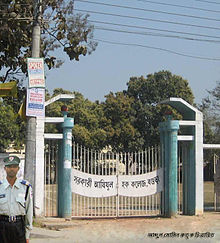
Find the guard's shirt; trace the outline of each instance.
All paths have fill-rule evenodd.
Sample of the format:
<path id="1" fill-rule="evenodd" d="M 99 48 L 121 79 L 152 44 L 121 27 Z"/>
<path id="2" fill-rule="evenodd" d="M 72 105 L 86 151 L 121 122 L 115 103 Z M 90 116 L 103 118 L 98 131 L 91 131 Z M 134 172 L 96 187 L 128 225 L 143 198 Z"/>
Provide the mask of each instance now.
<path id="1" fill-rule="evenodd" d="M 24 215 L 25 217 L 25 221 L 26 239 L 29 239 L 30 234 L 30 230 L 32 229 L 33 207 L 32 194 L 32 190 L 31 186 L 27 181 L 19 179 L 16 179 L 15 183 L 14 183 L 13 187 L 8 183 L 7 179 L 2 180 L 4 181 L 0 181 L 0 215 L 14 216 L 19 215 Z M 25 201 L 25 198 L 27 187 L 29 187 L 27 197 Z"/>

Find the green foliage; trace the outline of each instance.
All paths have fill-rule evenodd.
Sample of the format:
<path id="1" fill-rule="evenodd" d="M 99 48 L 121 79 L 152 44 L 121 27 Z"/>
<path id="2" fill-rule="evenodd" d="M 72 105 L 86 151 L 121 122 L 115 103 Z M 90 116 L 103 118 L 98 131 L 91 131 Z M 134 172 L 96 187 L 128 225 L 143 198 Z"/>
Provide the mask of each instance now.
<path id="1" fill-rule="evenodd" d="M 173 74 L 169 71 L 160 71 L 153 74 L 147 75 L 147 78 L 142 77 L 131 77 L 127 85 L 128 85 L 127 94 L 131 97 L 135 97 L 136 101 L 140 101 L 143 104 L 155 105 L 159 102 L 170 97 L 177 97 L 182 98 L 186 101 L 192 105 L 194 98 L 191 88 L 189 86 L 188 81 L 179 76 Z"/>
<path id="2" fill-rule="evenodd" d="M 74 124 L 73 132 L 74 140 L 78 143 L 82 144 L 90 148 L 96 149 L 100 149 L 105 146 L 107 137 L 106 132 L 103 128 L 103 124 L 105 120 L 104 115 L 102 108 L 99 103 L 89 101 L 89 100 L 84 98 L 83 95 L 77 92 L 72 92 L 61 89 L 54 89 L 52 97 L 53 97 L 59 94 L 63 94 L 72 93 L 75 95 L 75 98 L 69 101 L 65 102 L 57 102 L 50 104 L 46 110 L 46 116 L 62 116 L 61 107 L 63 104 L 67 105 L 69 113 L 68 116 L 73 117 L 75 125 Z M 54 126 L 50 126 L 52 127 L 47 127 L 47 132 L 54 132 Z M 60 130 L 57 126 L 56 131 Z"/>
<path id="3" fill-rule="evenodd" d="M 167 109 L 173 110 L 171 108 L 157 103 L 170 97 L 180 97 L 192 104 L 194 98 L 187 81 L 178 76 L 172 74 L 168 71 L 162 71 L 157 73 L 148 75 L 147 78 L 141 77 L 132 77 L 128 83 L 128 88 L 126 91 L 114 93 L 111 92 L 105 96 L 106 100 L 99 104 L 99 102 L 92 102 L 84 98 L 82 94 L 75 92 L 75 99 L 66 102 L 69 110 L 69 116 L 74 117 L 75 123 L 73 130 L 74 140 L 79 143 L 91 148 L 98 149 L 102 149 L 106 146 L 110 146 L 115 151 L 135 151 L 140 150 L 152 145 L 159 143 L 159 132 L 158 127 L 159 123 L 165 119 L 164 114 Z M 60 108 L 64 104 L 61 102 L 56 102 L 47 108 L 47 115 L 54 116 L 61 116 Z M 54 89 L 53 96 L 63 93 L 70 93 L 72 92 L 59 89 Z M 173 109 L 174 118 L 181 118 L 177 112 Z"/>
<path id="4" fill-rule="evenodd" d="M 107 133 L 108 141 L 108 145 L 111 145 L 112 149 L 118 151 L 130 151 L 139 149 L 143 144 L 143 140 L 140 135 L 137 129 L 136 130 L 133 124 L 135 111 L 132 106 L 134 99 L 129 97 L 122 92 L 117 92 L 115 95 L 111 92 L 110 94 L 105 96 L 107 100 L 102 104 L 106 120 L 104 124 L 104 129 Z"/>
<path id="5" fill-rule="evenodd" d="M 63 61 L 54 56 L 54 50 L 61 49 L 68 56 L 70 60 L 74 60 L 78 61 L 80 56 L 89 54 L 96 49 L 97 43 L 92 40 L 93 30 L 93 26 L 88 23 L 88 15 L 73 14 L 73 0 L 46 0 L 42 1 L 42 6 L 33 6 L 33 0 L 2 0 L 0 6 L 0 31 L 1 35 L 0 48 L 0 82 L 4 83 L 13 79 L 18 81 L 19 95 L 18 99 L 4 98 L 4 104 L 12 107 L 16 115 L 25 96 L 25 89 L 21 86 L 27 75 L 27 58 L 31 56 L 32 34 L 33 22 L 37 19 L 42 31 L 41 36 L 41 41 L 40 56 L 43 57 L 48 68 L 59 68 Z M 17 117 L 14 126 L 16 128 L 13 133 L 18 135 L 9 136 L 9 140 L 1 144 L 5 149 L 8 145 L 8 141 L 13 142 L 18 149 L 23 145 L 25 134 L 25 123 Z M 48 130 L 56 130 L 55 126 L 48 125 Z M 42 9 L 42 18 L 40 15 L 38 9 Z M 1 114 L 3 120 L 6 119 L 4 113 Z"/>
<path id="6" fill-rule="evenodd" d="M 174 117 L 179 117 L 176 111 L 164 105 L 158 105 L 159 102 L 169 98 L 170 97 L 177 97 L 182 98 L 192 105 L 194 98 L 192 91 L 189 86 L 188 81 L 179 76 L 175 75 L 168 71 L 160 71 L 153 74 L 149 74 L 146 79 L 143 76 L 139 77 L 131 77 L 129 82 L 127 83 L 128 87 L 126 94 L 135 100 L 132 106 L 134 110 L 135 115 L 133 119 L 133 125 L 137 130 L 141 136 L 144 141 L 144 147 L 155 144 L 159 144 L 159 135 L 158 124 L 165 119 L 164 116 L 165 111 L 168 109 L 172 110 Z"/>
<path id="7" fill-rule="evenodd" d="M 25 134 L 26 122 L 21 119 L 18 115 L 18 112 L 23 101 L 23 98 L 26 92 L 26 89 L 18 84 L 18 90 L 17 88 L 18 97 L 17 99 L 10 97 L 5 97 L 3 98 L 3 102 L 1 103 L 2 107 L 2 109 L 7 107 L 9 109 L 10 115 L 13 111 L 13 117 L 10 121 L 9 119 L 8 121 L 8 114 L 4 112 L 0 112 L 0 119 L 3 121 L 7 121 L 14 124 L 11 126 L 12 124 L 9 124 L 9 129 L 15 129 L 10 131 L 10 133 L 8 133 L 6 128 L 5 132 L 9 134 L 13 134 L 12 136 L 8 136 L 8 140 L 3 144 L 6 146 L 2 146 L 2 150 L 3 150 L 7 149 L 8 145 L 12 145 L 13 144 L 14 149 L 18 150 L 22 149 L 24 144 L 25 138 Z M 1 136 L 0 134 L 0 138 L 2 138 Z M 2 133 L 4 130 L 3 128 Z"/>
<path id="8" fill-rule="evenodd" d="M 7 147 L 16 139 L 19 133 L 19 128 L 16 123 L 17 116 L 14 113 L 13 109 L 10 105 L 6 105 L 2 102 L 0 101 L 0 144 L 0 152 L 4 152 Z"/>
<path id="9" fill-rule="evenodd" d="M 32 56 L 31 55 L 32 31 L 33 19 L 37 19 L 41 26 L 42 32 L 41 37 L 41 52 L 40 56 L 43 57 L 49 69 L 59 67 L 64 61 L 59 59 L 53 55 L 55 49 L 60 49 L 65 53 L 66 53 L 70 60 L 74 60 L 78 61 L 80 56 L 88 54 L 95 50 L 97 43 L 92 41 L 93 35 L 93 26 L 88 23 L 88 15 L 83 16 L 83 15 L 73 13 L 73 0 L 46 0 L 42 1 L 42 6 L 33 7 L 33 0 L 2 0 L 0 6 L 0 29 L 1 37 L 0 48 L 1 52 L 0 59 L 0 71 L 5 71 L 0 73 L 0 82 L 5 82 L 9 80 L 18 78 L 21 80 L 21 74 L 27 74 L 27 58 Z M 42 18 L 36 13 L 38 12 L 33 10 L 42 8 Z"/>
<path id="10" fill-rule="evenodd" d="M 193 95 L 187 81 L 178 76 L 174 75 L 167 71 L 162 71 L 157 73 L 148 75 L 147 78 L 142 77 L 132 77 L 128 83 L 128 89 L 122 92 L 113 93 L 111 92 L 105 96 L 105 101 L 101 103 L 97 102 L 92 102 L 85 98 L 81 93 L 64 90 L 60 88 L 54 89 L 52 96 L 46 92 L 46 100 L 60 94 L 74 94 L 75 98 L 65 102 L 57 101 L 46 107 L 46 116 L 53 117 L 62 117 L 61 108 L 63 104 L 67 105 L 69 111 L 68 116 L 74 118 L 74 123 L 73 134 L 75 142 L 83 145 L 89 148 L 100 150 L 107 146 L 111 146 L 114 151 L 137 151 L 159 143 L 159 135 L 158 124 L 165 119 L 164 114 L 167 109 L 173 110 L 166 105 L 158 105 L 159 102 L 170 97 L 180 97 L 192 104 L 193 102 Z M 23 124 L 16 121 L 20 128 L 14 126 L 13 136 L 9 137 L 19 145 L 19 141 L 22 141 Z M 61 132 L 59 125 L 50 124 L 46 126 L 46 132 Z M 4 100 L 6 106 L 14 107 L 14 111 L 18 110 L 10 98 Z M 174 117 L 179 119 L 180 115 L 173 109 Z M 8 119 L 3 112 L 3 119 Z M 211 129 L 210 132 L 210 137 L 212 137 Z M 21 94 L 24 91 L 20 90 Z"/>
<path id="11" fill-rule="evenodd" d="M 202 100 L 202 102 L 199 108 L 203 113 L 203 117 L 204 137 L 204 143 L 207 144 L 220 144 L 220 82 L 217 82 L 216 87 L 212 90 L 208 91 L 208 96 Z M 215 155 L 216 155 L 220 156 L 220 152 L 219 149 L 212 149 L 210 150 L 204 150 L 204 160 L 206 163 L 206 171 L 209 175 L 208 179 L 212 179 L 213 181 L 213 163 Z"/>
<path id="12" fill-rule="evenodd" d="M 206 143 L 220 143 L 220 82 L 217 82 L 217 83 L 216 87 L 212 90 L 207 92 L 209 93 L 208 97 L 207 97 L 202 100 L 202 104 L 200 105 L 200 109 L 203 113 L 204 119 L 204 127 Z"/>

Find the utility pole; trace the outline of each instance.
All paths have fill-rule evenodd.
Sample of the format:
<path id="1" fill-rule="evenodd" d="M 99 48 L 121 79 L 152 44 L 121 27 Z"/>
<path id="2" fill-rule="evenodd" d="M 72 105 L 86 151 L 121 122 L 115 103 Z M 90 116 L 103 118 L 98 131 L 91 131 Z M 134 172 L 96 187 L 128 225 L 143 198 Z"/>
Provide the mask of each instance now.
<path id="1" fill-rule="evenodd" d="M 26 138 L 25 158 L 25 162 L 24 177 L 27 180 L 32 184 L 33 189 L 35 189 L 35 177 L 36 155 L 36 117 L 27 117 Z M 41 31 L 40 27 L 41 15 L 41 0 L 33 0 L 34 11 L 33 16 L 34 17 L 32 37 L 32 57 L 36 57 L 36 58 L 40 56 L 40 37 Z"/>

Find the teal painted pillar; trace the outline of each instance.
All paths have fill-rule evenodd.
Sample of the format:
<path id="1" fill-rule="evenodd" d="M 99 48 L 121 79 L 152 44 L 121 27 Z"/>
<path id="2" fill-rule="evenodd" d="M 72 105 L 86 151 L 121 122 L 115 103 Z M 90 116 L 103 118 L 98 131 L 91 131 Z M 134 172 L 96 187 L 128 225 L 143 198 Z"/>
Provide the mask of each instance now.
<path id="1" fill-rule="evenodd" d="M 163 126 L 163 123 L 160 123 L 159 129 L 160 131 L 160 155 L 161 165 L 163 169 L 164 167 L 164 174 L 165 176 L 167 174 L 165 164 L 165 160 L 166 160 L 165 156 L 167 156 L 167 153 L 164 152 L 167 151 L 167 138 L 165 128 L 165 126 Z M 161 215 L 165 215 L 165 211 L 167 211 L 167 204 L 165 202 L 165 191 L 167 190 L 163 190 L 161 193 Z M 168 179 L 164 176 L 163 177 L 163 185 L 168 184 L 165 181 Z"/>
<path id="2" fill-rule="evenodd" d="M 177 214 L 178 206 L 178 193 L 177 174 L 177 170 L 178 164 L 177 162 L 178 158 L 177 154 L 179 153 L 177 152 L 178 146 L 178 141 L 177 137 L 179 126 L 179 121 L 170 121 L 172 120 L 168 121 L 168 130 L 169 150 L 169 163 L 168 161 L 169 167 L 169 176 L 168 180 L 169 186 L 169 211 L 167 215 L 168 217 L 174 216 Z"/>
<path id="3" fill-rule="evenodd" d="M 58 216 L 64 218 L 68 218 L 72 216 L 72 200 L 71 179 L 72 157 L 72 129 L 74 125 L 74 123 L 73 118 L 71 118 L 67 117 L 68 111 L 67 113 L 67 108 L 66 106 L 62 106 L 61 110 L 63 114 L 64 118 L 64 122 L 60 125 L 63 131 L 63 139 L 61 143 L 60 144 L 60 148 L 58 170 Z"/>
<path id="4" fill-rule="evenodd" d="M 194 142 L 188 142 L 187 147 L 186 158 L 183 164 L 184 165 L 183 170 L 184 179 L 183 182 L 183 214 L 186 215 L 195 215 L 195 206 L 196 208 L 195 199 L 195 194 L 196 196 L 195 187 L 195 179 L 196 181 L 195 174 L 195 146 Z"/>
<path id="5" fill-rule="evenodd" d="M 161 137 L 164 144 L 163 146 L 164 148 L 163 154 L 164 160 L 164 208 L 162 211 L 166 217 L 171 217 L 177 215 L 178 197 L 177 174 L 177 158 L 178 160 L 177 151 L 177 137 L 179 126 L 179 121 L 171 120 L 172 116 L 167 116 L 168 121 L 160 123 L 160 130 L 162 133 Z"/>
<path id="6" fill-rule="evenodd" d="M 196 175 L 195 166 L 196 168 L 195 161 L 195 144 L 194 142 L 190 142 L 189 145 L 189 164 L 188 169 L 189 167 L 188 173 L 189 177 L 188 178 L 188 184 L 187 186 L 189 191 L 188 192 L 187 208 L 188 208 L 187 213 L 189 215 L 195 215 L 196 201 L 196 190 L 195 192 L 196 185 L 195 187 L 196 179 Z"/>

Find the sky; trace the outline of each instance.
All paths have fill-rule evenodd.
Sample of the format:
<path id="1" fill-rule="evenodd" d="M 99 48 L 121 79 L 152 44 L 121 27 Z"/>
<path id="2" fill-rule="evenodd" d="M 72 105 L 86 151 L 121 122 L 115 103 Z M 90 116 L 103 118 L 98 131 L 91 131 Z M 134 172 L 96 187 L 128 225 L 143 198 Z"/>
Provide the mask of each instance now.
<path id="1" fill-rule="evenodd" d="M 97 100 L 102 101 L 106 99 L 103 97 L 111 92 L 117 92 L 127 89 L 127 83 L 132 76 L 138 77 L 143 76 L 163 70 L 169 70 L 173 74 L 181 76 L 188 81 L 195 97 L 195 102 L 200 103 L 202 99 L 208 95 L 207 90 L 213 90 L 216 86 L 216 82 L 220 80 L 220 29 L 219 25 L 220 19 L 220 3 L 216 0 L 123 0 L 111 0 L 107 1 L 101 0 L 77 0 L 74 6 L 75 12 L 84 14 L 89 11 L 89 19 L 94 26 L 94 39 L 99 40 L 97 49 L 90 55 L 80 57 L 80 62 L 69 61 L 67 56 L 61 52 L 56 52 L 57 56 L 62 58 L 65 62 L 61 68 L 46 72 L 46 86 L 50 93 L 56 88 L 61 88 L 72 91 L 78 91 L 91 101 Z"/>

